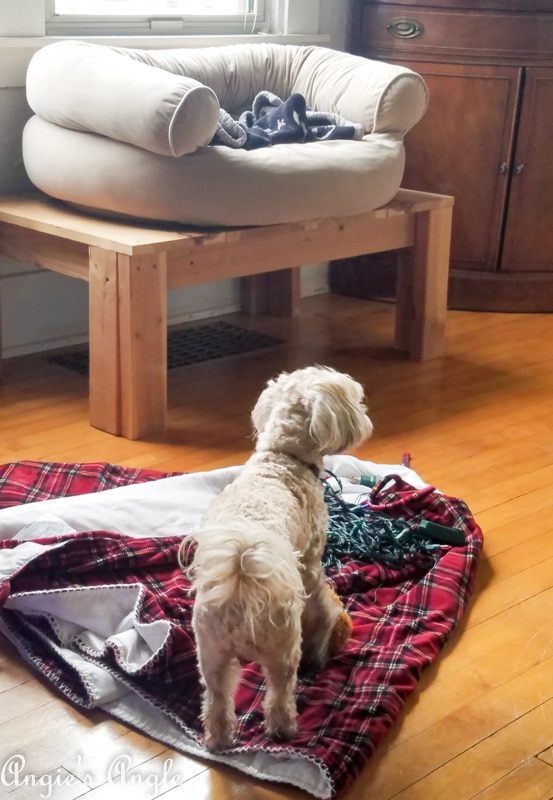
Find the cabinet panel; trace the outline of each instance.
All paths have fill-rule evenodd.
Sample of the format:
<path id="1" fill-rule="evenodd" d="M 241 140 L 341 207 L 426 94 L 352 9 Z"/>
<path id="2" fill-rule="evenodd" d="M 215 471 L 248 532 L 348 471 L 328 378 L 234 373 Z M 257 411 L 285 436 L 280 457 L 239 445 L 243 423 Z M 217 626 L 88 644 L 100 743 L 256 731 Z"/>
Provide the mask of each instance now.
<path id="1" fill-rule="evenodd" d="M 403 186 L 452 195 L 455 199 L 452 240 L 452 266 L 465 269 L 496 270 L 508 187 L 507 165 L 512 144 L 515 113 L 522 71 L 514 67 L 492 67 L 401 62 L 422 74 L 428 85 L 430 96 L 429 109 L 423 118 L 406 137 L 406 167 Z"/>
<path id="2" fill-rule="evenodd" d="M 528 272 L 551 271 L 553 258 L 553 69 L 527 68 L 517 143 L 513 163 L 511 187 L 501 267 L 503 271 Z"/>

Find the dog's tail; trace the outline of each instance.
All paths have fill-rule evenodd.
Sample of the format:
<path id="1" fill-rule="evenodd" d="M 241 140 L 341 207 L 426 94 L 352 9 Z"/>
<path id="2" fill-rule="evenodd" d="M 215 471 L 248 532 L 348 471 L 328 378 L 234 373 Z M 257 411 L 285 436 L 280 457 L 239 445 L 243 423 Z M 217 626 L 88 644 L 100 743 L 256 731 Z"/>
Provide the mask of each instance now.
<path id="1" fill-rule="evenodd" d="M 233 614 L 241 613 L 243 623 L 250 632 L 254 632 L 256 621 L 268 618 L 272 624 L 279 626 L 286 623 L 291 616 L 300 613 L 305 599 L 305 593 L 299 569 L 299 553 L 295 552 L 286 536 L 278 536 L 250 523 L 242 525 L 237 521 L 227 527 L 203 529 L 195 538 L 196 548 L 192 563 L 186 572 L 201 603 L 215 609 L 233 609 Z"/>

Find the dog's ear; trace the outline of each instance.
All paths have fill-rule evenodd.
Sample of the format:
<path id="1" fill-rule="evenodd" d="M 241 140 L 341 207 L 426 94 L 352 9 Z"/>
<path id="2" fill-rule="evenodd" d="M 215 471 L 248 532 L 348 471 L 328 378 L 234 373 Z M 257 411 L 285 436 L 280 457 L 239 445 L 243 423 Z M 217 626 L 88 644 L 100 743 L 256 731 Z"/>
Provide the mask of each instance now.
<path id="1" fill-rule="evenodd" d="M 312 439 L 323 454 L 336 454 L 355 448 L 372 435 L 372 424 L 366 413 L 366 408 L 363 402 L 363 391 L 360 385 L 348 378 L 347 380 L 334 380 L 320 386 L 313 400 L 312 411 L 309 431 Z"/>
<path id="2" fill-rule="evenodd" d="M 275 380 L 270 380 L 258 399 L 251 413 L 251 418 L 255 436 L 257 437 L 264 429 L 268 421 L 275 404 Z"/>

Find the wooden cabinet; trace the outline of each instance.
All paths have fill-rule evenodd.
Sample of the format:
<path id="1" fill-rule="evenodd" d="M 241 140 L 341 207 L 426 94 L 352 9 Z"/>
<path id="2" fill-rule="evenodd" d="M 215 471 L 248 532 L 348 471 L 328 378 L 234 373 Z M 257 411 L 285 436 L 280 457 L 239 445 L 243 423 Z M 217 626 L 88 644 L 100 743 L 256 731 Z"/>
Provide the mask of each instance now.
<path id="1" fill-rule="evenodd" d="M 526 68 L 524 77 L 525 82 L 520 111 L 520 118 L 512 163 L 512 180 L 504 236 L 501 266 L 503 270 L 514 273 L 522 272 L 549 271 L 553 270 L 553 68 Z"/>
<path id="2" fill-rule="evenodd" d="M 449 307 L 496 310 L 553 311 L 553 0 L 424 0 L 424 4 L 408 0 L 354 0 L 352 5 L 351 50 L 365 56 L 403 64 L 422 74 L 429 86 L 430 104 L 424 119 L 406 136 L 406 167 L 403 187 L 455 195 L 449 298 Z M 355 265 L 342 273 L 355 294 Z M 372 265 L 366 263 L 358 269 L 370 270 Z"/>

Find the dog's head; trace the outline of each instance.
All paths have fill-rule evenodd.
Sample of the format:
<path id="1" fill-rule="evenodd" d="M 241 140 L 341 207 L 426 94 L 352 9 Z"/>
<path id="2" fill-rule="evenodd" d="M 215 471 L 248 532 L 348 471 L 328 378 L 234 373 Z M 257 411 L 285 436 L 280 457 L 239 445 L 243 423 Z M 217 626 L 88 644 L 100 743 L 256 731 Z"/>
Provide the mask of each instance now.
<path id="1" fill-rule="evenodd" d="M 252 420 L 258 440 L 258 447 L 292 452 L 302 458 L 310 458 L 340 453 L 353 449 L 372 435 L 372 424 L 367 414 L 362 386 L 347 375 L 328 367 L 312 366 L 283 374 L 270 381 L 260 396 L 252 413 Z"/>

